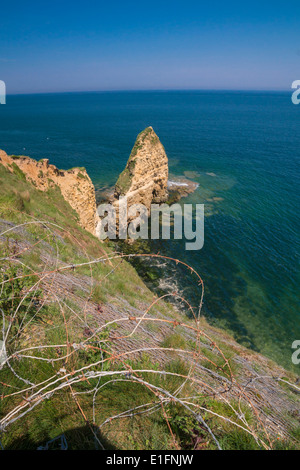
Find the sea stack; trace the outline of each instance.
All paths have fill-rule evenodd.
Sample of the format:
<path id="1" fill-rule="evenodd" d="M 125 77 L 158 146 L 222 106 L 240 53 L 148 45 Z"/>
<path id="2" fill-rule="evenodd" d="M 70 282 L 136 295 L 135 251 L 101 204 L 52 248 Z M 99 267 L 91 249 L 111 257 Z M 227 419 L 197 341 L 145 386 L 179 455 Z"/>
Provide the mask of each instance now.
<path id="1" fill-rule="evenodd" d="M 115 186 L 114 197 L 114 204 L 117 205 L 120 197 L 125 196 L 127 200 L 127 206 L 128 208 L 134 204 L 143 204 L 150 213 L 150 209 L 151 203 L 161 203 L 166 201 L 168 197 L 167 187 L 168 179 L 168 159 L 164 148 L 157 135 L 154 131 L 152 127 L 148 127 L 138 135 L 125 168 L 119 177 Z"/>

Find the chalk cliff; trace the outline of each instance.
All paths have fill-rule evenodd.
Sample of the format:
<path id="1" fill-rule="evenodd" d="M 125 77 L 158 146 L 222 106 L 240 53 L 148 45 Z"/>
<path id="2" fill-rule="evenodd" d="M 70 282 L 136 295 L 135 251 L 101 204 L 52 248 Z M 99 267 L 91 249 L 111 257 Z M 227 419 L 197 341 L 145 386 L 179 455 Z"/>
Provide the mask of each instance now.
<path id="1" fill-rule="evenodd" d="M 68 170 L 60 170 L 55 166 L 49 163 L 49 159 L 44 159 L 37 161 L 26 156 L 10 156 L 0 149 L 0 161 L 10 172 L 14 172 L 18 168 L 27 180 L 40 190 L 45 191 L 56 185 L 60 188 L 63 197 L 77 213 L 79 217 L 80 225 L 95 236 L 99 217 L 96 210 L 95 190 L 91 180 L 84 168 L 75 168 Z"/>

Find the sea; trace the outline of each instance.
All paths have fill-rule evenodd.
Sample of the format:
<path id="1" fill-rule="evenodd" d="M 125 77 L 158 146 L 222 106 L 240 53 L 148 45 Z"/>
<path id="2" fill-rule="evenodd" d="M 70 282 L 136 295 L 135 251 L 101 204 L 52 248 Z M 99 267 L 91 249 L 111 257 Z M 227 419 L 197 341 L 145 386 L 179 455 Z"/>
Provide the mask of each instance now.
<path id="1" fill-rule="evenodd" d="M 196 251 L 185 250 L 185 240 L 159 240 L 152 243 L 151 250 L 182 260 L 197 270 L 204 282 L 205 292 L 202 314 L 212 324 L 229 330 L 240 343 L 262 353 L 287 368 L 299 372 L 299 366 L 292 363 L 292 343 L 300 338 L 299 283 L 299 211 L 300 107 L 293 105 L 289 92 L 210 91 L 139 91 L 135 92 L 99 92 L 17 95 L 7 96 L 7 105 L 0 105 L 0 147 L 9 154 L 26 155 L 36 159 L 47 158 L 62 170 L 77 166 L 85 166 L 96 188 L 100 192 L 114 185 L 119 174 L 123 170 L 138 133 L 151 124 L 164 146 L 169 160 L 170 178 L 186 177 L 199 183 L 197 190 L 180 203 L 205 204 L 205 236 L 203 249 Z M 191 298 L 194 306 L 199 300 L 200 292 L 190 273 L 174 263 L 148 261 L 160 274 L 156 283 L 162 291 L 178 290 Z"/>

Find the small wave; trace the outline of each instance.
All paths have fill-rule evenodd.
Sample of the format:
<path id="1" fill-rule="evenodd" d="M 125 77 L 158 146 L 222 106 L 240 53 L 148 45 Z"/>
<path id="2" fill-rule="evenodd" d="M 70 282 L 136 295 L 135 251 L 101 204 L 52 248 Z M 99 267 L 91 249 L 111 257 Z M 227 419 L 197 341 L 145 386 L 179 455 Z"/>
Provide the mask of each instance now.
<path id="1" fill-rule="evenodd" d="M 172 181 L 168 181 L 168 186 L 188 186 L 188 184 L 187 183 Z"/>

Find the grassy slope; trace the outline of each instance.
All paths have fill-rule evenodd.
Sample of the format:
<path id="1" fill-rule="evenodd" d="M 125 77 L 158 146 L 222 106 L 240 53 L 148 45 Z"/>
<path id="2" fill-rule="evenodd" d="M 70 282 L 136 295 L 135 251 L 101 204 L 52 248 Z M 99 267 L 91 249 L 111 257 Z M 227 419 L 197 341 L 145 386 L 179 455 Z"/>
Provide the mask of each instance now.
<path id="1" fill-rule="evenodd" d="M 146 287 L 130 264 L 119 259 L 111 262 L 93 264 L 91 281 L 91 267 L 86 265 L 57 274 L 55 280 L 40 284 L 40 291 L 35 293 L 39 305 L 43 305 L 36 318 L 33 304 L 29 306 L 33 319 L 18 338 L 11 341 L 11 350 L 42 344 L 61 344 L 85 341 L 88 334 L 79 321 L 83 316 L 92 330 L 118 317 L 141 315 L 154 299 L 153 293 Z M 29 185 L 20 171 L 11 174 L 0 164 L 0 206 L 1 232 L 10 228 L 6 221 L 16 224 L 38 221 L 52 222 L 51 231 L 37 222 L 11 231 L 0 238 L 2 256 L 9 256 L 25 263 L 27 268 L 16 268 L 13 261 L 2 261 L 0 273 L 11 272 L 10 277 L 26 274 L 29 283 L 34 284 L 39 277 L 30 274 L 29 267 L 36 273 L 70 264 L 82 263 L 113 253 L 113 247 L 100 244 L 98 240 L 78 225 L 78 216 L 63 199 L 58 188 L 44 193 Z M 46 400 L 23 418 L 10 425 L 0 439 L 6 448 L 32 448 L 64 432 L 70 448 L 94 448 L 95 444 L 91 428 L 80 411 L 84 409 L 86 420 L 93 423 L 91 395 L 79 395 L 77 401 L 67 387 Z M 187 411 L 177 404 L 169 403 L 164 411 L 160 405 L 154 413 L 114 421 L 102 428 L 100 440 L 107 448 L 138 449 L 191 448 L 215 448 L 214 442 Z M 147 322 L 143 330 L 124 340 L 115 339 L 129 334 L 134 325 L 129 322 L 118 329 L 104 330 L 103 334 L 108 348 L 115 354 L 146 345 L 193 350 L 196 340 L 183 328 Z M 203 318 L 201 325 L 231 360 L 232 368 L 243 384 L 252 374 L 280 376 L 294 383 L 295 377 L 264 358 L 239 346 L 225 333 L 209 326 Z M 282 424 L 286 435 L 272 436 L 276 447 L 290 448 L 296 445 L 297 431 L 296 396 L 290 386 L 276 382 L 276 385 L 254 389 L 254 397 L 265 417 L 273 416 L 272 396 L 282 404 L 282 413 L 275 417 L 275 424 Z M 158 401 L 152 391 L 138 384 L 125 381 L 106 385 L 96 396 L 97 423 L 139 404 Z M 150 353 L 136 354 L 125 361 L 109 360 L 107 368 L 121 371 L 128 366 L 151 369 L 164 370 L 186 375 L 190 364 L 179 353 L 157 354 Z M 206 412 L 205 417 L 223 448 L 257 448 L 256 442 L 250 435 Z M 24 358 L 12 360 L 16 371 L 36 383 L 59 371 L 60 362 L 51 363 Z M 233 420 L 232 408 L 213 396 L 205 396 L 188 383 L 182 392 L 187 396 L 198 394 L 197 404 Z M 217 357 L 209 341 L 201 341 L 202 363 L 202 377 L 209 382 L 211 372 L 223 373 L 221 357 Z M 75 352 L 65 366 L 69 371 L 96 361 L 99 353 L 92 349 L 85 353 Z M 159 301 L 150 313 L 157 318 L 181 321 L 183 316 L 167 302 Z M 4 397 L 12 387 L 20 388 L 24 386 L 6 367 L 0 371 L 0 392 Z M 181 378 L 170 376 L 166 378 L 145 373 L 143 379 L 173 391 L 183 382 Z M 7 397 L 1 401 L 1 416 L 5 415 L 18 398 Z M 251 424 L 256 419 L 246 405 L 241 405 Z M 92 379 L 87 389 L 81 384 L 76 388 L 77 392 L 90 390 L 96 384 Z M 51 349 L 47 358 L 58 359 L 61 352 Z M 28 285 L 13 286 L 15 297 L 18 289 L 21 294 Z M 61 302 L 48 289 L 52 285 Z M 10 305 L 2 301 L 1 308 L 9 310 Z M 187 325 L 193 325 L 191 320 L 185 319 Z M 68 326 L 68 338 L 66 338 L 66 322 Z M 237 405 L 231 396 L 232 404 Z M 263 394 L 268 392 L 267 399 Z"/>

